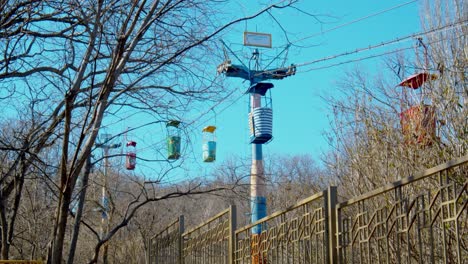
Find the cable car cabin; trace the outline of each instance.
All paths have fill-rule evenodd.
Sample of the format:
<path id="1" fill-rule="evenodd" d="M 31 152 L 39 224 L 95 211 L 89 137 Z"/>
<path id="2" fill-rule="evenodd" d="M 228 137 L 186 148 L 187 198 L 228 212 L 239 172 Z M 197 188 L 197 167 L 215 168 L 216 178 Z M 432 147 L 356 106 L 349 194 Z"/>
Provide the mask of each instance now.
<path id="1" fill-rule="evenodd" d="M 181 143 L 180 129 L 179 127 L 180 121 L 174 120 L 167 122 L 166 126 L 167 132 L 167 137 L 168 159 L 175 160 L 180 158 Z"/>
<path id="2" fill-rule="evenodd" d="M 250 142 L 256 144 L 263 144 L 269 142 L 272 138 L 273 119 L 273 115 L 271 105 L 271 98 L 265 96 L 267 91 L 272 88 L 273 88 L 273 84 L 269 83 L 258 83 L 249 88 L 248 92 L 252 94 L 251 99 L 251 106 L 249 116 Z M 264 101 L 264 106 L 260 106 L 262 101 Z"/>
<path id="3" fill-rule="evenodd" d="M 272 123 L 273 119 L 272 114 L 272 109 L 267 107 L 259 107 L 254 109 L 249 113 L 249 117 L 250 139 L 251 143 L 258 144 L 263 144 L 269 142 L 272 138 Z"/>
<path id="4" fill-rule="evenodd" d="M 427 81 L 429 80 L 433 80 L 437 79 L 437 75 L 433 74 L 431 74 L 424 72 L 420 72 L 422 73 L 415 74 L 407 78 L 400 83 L 399 82 L 398 86 L 402 86 L 407 87 L 414 89 L 418 89 L 421 86 Z"/>
<path id="5" fill-rule="evenodd" d="M 216 138 L 214 132 L 216 130 L 216 126 L 207 126 L 202 130 L 203 134 L 203 144 L 202 149 L 203 153 L 203 161 L 206 162 L 212 162 L 216 160 Z"/>
<path id="6" fill-rule="evenodd" d="M 428 105 L 418 105 L 410 108 L 400 114 L 400 123 L 402 128 L 402 132 L 404 137 L 405 143 L 409 145 L 415 145 L 428 146 L 432 145 L 434 140 L 436 137 L 436 128 L 435 107 Z"/>
<path id="7" fill-rule="evenodd" d="M 128 141 L 126 145 L 127 149 L 126 156 L 126 169 L 129 170 L 134 170 L 136 166 L 136 142 L 134 141 Z"/>

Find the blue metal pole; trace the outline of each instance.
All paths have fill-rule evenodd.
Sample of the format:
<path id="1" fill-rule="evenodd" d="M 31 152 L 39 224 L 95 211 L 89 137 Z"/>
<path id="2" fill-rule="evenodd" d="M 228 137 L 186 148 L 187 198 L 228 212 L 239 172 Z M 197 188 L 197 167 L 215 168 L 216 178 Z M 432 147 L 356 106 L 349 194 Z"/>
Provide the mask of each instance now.
<path id="1" fill-rule="evenodd" d="M 251 176 L 250 178 L 251 190 L 250 194 L 251 198 L 251 223 L 255 222 L 267 216 L 266 191 L 264 174 L 264 170 L 262 150 L 262 144 L 252 144 L 252 155 Z M 251 113 L 255 107 L 256 108 L 261 107 L 261 95 L 253 93 L 255 94 L 251 94 Z M 258 225 L 252 228 L 252 234 L 260 234 L 262 231 L 262 225 Z"/>

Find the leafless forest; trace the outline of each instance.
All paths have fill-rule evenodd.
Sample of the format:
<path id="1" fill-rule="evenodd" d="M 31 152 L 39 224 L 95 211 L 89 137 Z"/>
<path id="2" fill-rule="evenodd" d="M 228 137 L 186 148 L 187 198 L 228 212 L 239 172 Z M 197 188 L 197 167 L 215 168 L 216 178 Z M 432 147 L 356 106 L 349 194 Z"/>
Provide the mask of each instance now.
<path id="1" fill-rule="evenodd" d="M 146 240 L 180 215 L 188 215 L 186 226 L 200 222 L 232 204 L 238 207 L 239 226 L 248 223 L 250 161 L 235 156 L 215 166 L 210 182 L 202 179 L 170 184 L 160 184 L 174 167 L 166 166 L 151 181 L 112 167 L 107 172 L 109 205 L 108 222 L 103 228 L 101 195 L 104 167 L 102 158 L 90 154 L 97 151 L 101 126 L 106 118 L 119 116 L 120 111 L 144 112 L 157 123 L 183 115 L 188 107 L 204 101 L 216 102 L 231 92 L 223 88 L 221 76 L 215 76 L 212 69 L 204 66 L 223 56 L 216 48 L 215 38 L 232 25 L 255 17 L 270 10 L 295 6 L 297 0 L 280 1 L 248 16 L 219 20 L 218 8 L 222 1 L 188 0 L 142 1 L 77 1 L 6 0 L 0 2 L 0 103 L 8 112 L 0 121 L 0 259 L 43 259 L 50 263 L 144 263 Z M 437 30 L 424 36 L 417 56 L 407 57 L 404 52 L 382 57 L 382 68 L 368 73 L 356 67 L 339 81 L 339 96 L 322 95 L 329 105 L 331 128 L 326 134 L 331 150 L 318 162 L 306 154 L 293 156 L 268 156 L 265 163 L 269 210 L 281 209 L 331 185 L 338 186 L 340 199 L 356 196 L 416 172 L 468 153 L 468 92 L 467 79 L 468 57 L 468 2 L 460 0 L 430 0 L 421 10 L 422 29 L 429 31 L 453 24 L 450 30 Z M 401 111 L 415 105 L 429 105 L 433 107 L 434 133 L 428 132 L 422 124 L 410 134 L 402 132 Z M 393 86 L 418 71 L 429 72 L 438 78 L 426 83 L 422 94 L 411 90 L 404 98 Z"/>

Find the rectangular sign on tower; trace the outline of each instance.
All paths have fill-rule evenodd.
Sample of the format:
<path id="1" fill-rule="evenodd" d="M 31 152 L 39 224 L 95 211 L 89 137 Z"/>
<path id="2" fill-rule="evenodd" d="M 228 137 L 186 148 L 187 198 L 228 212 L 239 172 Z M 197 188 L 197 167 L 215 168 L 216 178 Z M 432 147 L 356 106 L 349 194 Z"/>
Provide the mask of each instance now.
<path id="1" fill-rule="evenodd" d="M 272 46 L 272 38 L 271 34 L 254 32 L 244 32 L 244 45 L 247 46 L 253 46 L 271 48 Z"/>

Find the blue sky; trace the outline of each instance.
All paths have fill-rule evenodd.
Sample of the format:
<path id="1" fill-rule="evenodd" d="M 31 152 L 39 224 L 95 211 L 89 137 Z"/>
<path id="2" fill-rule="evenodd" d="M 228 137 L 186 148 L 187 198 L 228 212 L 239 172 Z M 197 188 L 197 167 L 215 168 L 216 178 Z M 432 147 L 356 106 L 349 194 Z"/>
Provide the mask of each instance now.
<path id="1" fill-rule="evenodd" d="M 267 14 L 248 22 L 239 24 L 224 33 L 223 41 L 242 58 L 249 57 L 254 48 L 242 46 L 243 34 L 245 30 L 272 34 L 273 49 L 260 48 L 263 66 L 272 57 L 281 52 L 287 43 L 282 26 L 288 33 L 288 38 L 294 45 L 289 48 L 286 64 L 302 65 L 312 61 L 384 42 L 421 31 L 419 12 L 424 1 L 384 1 L 362 0 L 347 1 L 343 0 L 315 1 L 300 1 L 296 6 L 300 11 L 293 9 L 276 10 L 272 12 L 277 22 Z M 272 90 L 273 108 L 273 141 L 264 146 L 264 156 L 279 155 L 297 155 L 308 154 L 318 161 L 322 153 L 330 151 L 323 133 L 330 127 L 327 106 L 320 95 L 336 94 L 337 82 L 346 70 L 359 67 L 371 72 L 382 64 L 382 57 L 325 69 L 317 70 L 311 69 L 378 54 L 413 45 L 415 41 L 410 39 L 393 45 L 384 46 L 380 48 L 319 63 L 298 67 L 296 75 L 280 81 L 273 81 L 275 86 Z M 194 150 L 185 153 L 191 157 L 182 165 L 185 170 L 173 172 L 178 176 L 170 177 L 174 179 L 179 178 L 183 175 L 208 175 L 212 168 L 232 156 L 250 158 L 251 152 L 248 127 L 248 95 L 241 96 L 248 87 L 248 83 L 236 78 L 226 79 L 227 89 L 235 89 L 232 98 L 220 104 L 201 118 L 191 135 L 191 144 Z M 216 163 L 209 164 L 201 162 L 201 129 L 208 124 L 218 126 L 216 133 L 218 145 Z M 250 14 L 264 6 L 263 1 L 245 1 L 232 2 L 228 10 L 237 10 L 238 14 Z M 154 163 L 148 164 L 140 161 L 135 173 L 152 174 L 146 170 L 159 166 Z M 137 146 L 140 150 L 138 156 L 148 158 L 154 154 L 154 150 L 149 151 L 143 142 Z M 159 132 L 146 139 L 146 142 L 164 140 L 162 125 Z M 407 4 L 393 10 L 349 24 L 353 21 L 406 3 Z M 188 113 L 187 119 L 198 117 L 201 113 Z M 278 65 L 280 61 L 276 59 L 271 66 Z M 232 63 L 238 63 L 231 54 Z M 294 42 L 310 36 L 307 40 Z M 315 18 L 305 13 L 318 15 Z M 331 31 L 335 26 L 340 28 Z M 207 105 L 207 110 L 213 105 Z"/>

